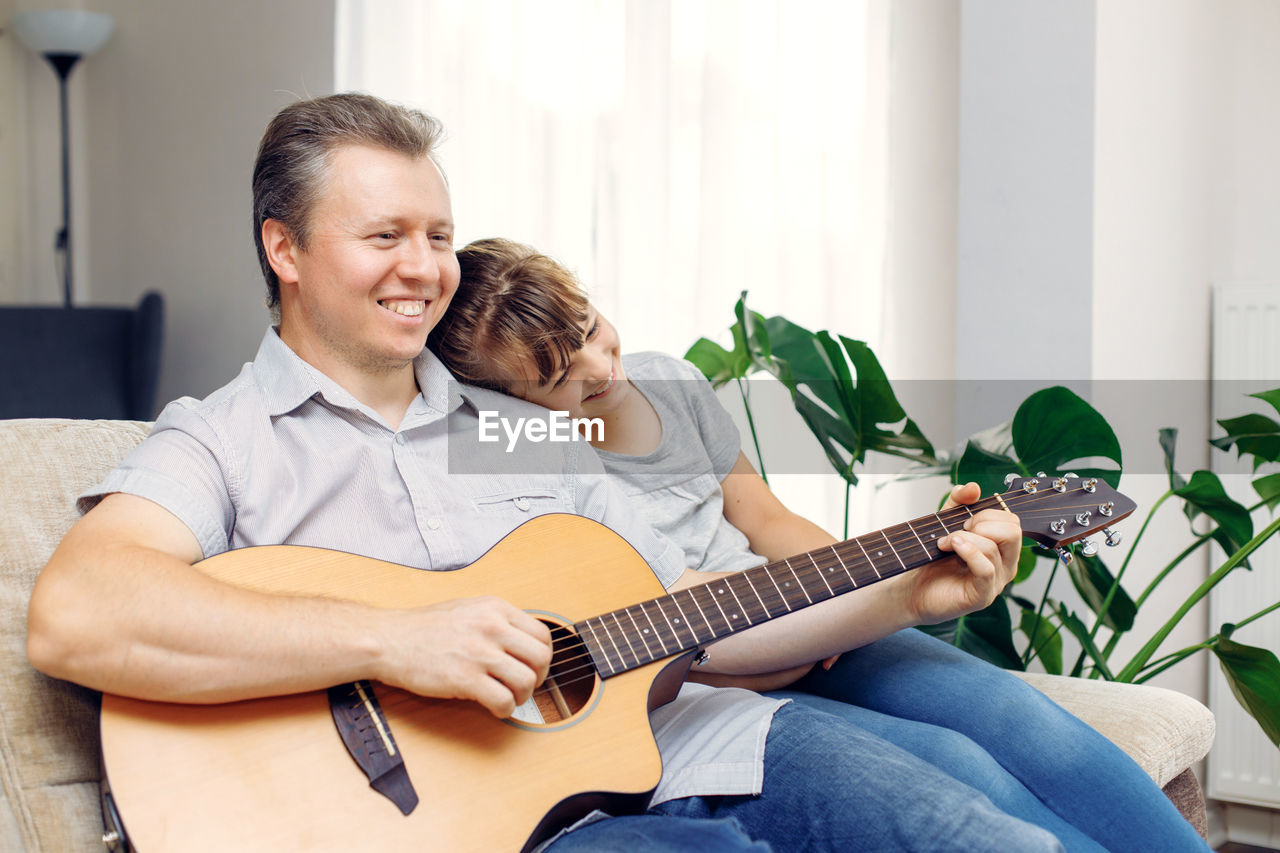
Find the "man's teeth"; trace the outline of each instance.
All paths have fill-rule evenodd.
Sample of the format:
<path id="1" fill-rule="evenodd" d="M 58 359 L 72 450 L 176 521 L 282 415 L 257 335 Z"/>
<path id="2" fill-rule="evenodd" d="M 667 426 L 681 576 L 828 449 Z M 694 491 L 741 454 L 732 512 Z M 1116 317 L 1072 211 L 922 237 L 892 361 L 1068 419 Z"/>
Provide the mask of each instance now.
<path id="1" fill-rule="evenodd" d="M 399 314 L 406 316 L 419 316 L 424 312 L 425 308 L 424 302 L 419 300 L 383 300 L 379 303 L 387 309 Z"/>

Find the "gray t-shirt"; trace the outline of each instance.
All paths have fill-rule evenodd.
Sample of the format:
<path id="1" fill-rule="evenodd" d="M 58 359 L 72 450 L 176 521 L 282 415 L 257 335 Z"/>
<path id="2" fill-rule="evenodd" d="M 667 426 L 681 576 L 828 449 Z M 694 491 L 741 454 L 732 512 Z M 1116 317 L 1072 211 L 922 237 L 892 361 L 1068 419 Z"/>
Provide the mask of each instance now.
<path id="1" fill-rule="evenodd" d="M 684 551 L 685 565 L 700 571 L 734 572 L 764 564 L 765 559 L 751 551 L 746 536 L 724 518 L 722 484 L 741 454 L 739 430 L 718 400 L 706 378 L 690 363 L 655 351 L 624 355 L 623 366 L 628 379 L 644 394 L 656 411 L 663 429 L 659 446 L 651 453 L 637 457 L 597 450 L 603 465 L 652 526 Z"/>

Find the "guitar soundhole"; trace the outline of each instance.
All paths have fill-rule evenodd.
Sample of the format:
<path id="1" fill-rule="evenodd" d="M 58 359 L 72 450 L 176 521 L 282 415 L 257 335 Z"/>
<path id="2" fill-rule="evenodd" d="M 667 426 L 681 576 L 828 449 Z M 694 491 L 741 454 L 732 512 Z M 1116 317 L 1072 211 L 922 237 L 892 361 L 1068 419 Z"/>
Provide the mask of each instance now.
<path id="1" fill-rule="evenodd" d="M 540 617 L 551 631 L 553 642 L 553 657 L 548 677 L 535 691 L 532 699 L 516 709 L 512 717 L 513 722 L 532 727 L 555 727 L 567 722 L 587 708 L 593 700 L 600 681 L 587 648 L 569 626 Z"/>

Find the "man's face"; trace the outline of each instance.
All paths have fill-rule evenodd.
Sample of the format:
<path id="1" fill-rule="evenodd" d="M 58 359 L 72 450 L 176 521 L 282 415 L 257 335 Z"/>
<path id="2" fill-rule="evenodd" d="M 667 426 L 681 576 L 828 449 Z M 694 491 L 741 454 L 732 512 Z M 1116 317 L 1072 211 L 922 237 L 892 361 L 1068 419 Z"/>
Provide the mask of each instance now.
<path id="1" fill-rule="evenodd" d="M 311 238 L 305 252 L 293 245 L 282 275 L 282 337 L 300 356 L 340 382 L 352 374 L 377 375 L 405 368 L 423 350 L 429 330 L 440 320 L 458 286 L 459 270 L 453 247 L 453 225 L 449 192 L 434 161 L 367 146 L 345 146 L 334 151 L 311 217 Z"/>

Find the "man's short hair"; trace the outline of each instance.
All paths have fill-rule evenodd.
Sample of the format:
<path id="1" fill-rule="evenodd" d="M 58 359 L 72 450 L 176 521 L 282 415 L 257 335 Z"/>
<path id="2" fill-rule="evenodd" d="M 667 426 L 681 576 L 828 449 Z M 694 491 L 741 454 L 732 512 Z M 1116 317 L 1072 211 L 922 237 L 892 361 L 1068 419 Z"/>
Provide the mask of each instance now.
<path id="1" fill-rule="evenodd" d="M 311 213 L 323 186 L 332 152 L 342 145 L 369 145 L 415 157 L 432 156 L 443 135 L 443 127 L 433 116 L 365 94 L 343 93 L 296 102 L 282 109 L 269 124 L 261 140 L 252 178 L 254 240 L 267 287 L 267 306 L 277 312 L 280 300 L 279 281 L 268 260 L 262 238 L 262 224 L 269 218 L 283 223 L 298 247 L 306 251 L 310 238 Z"/>

